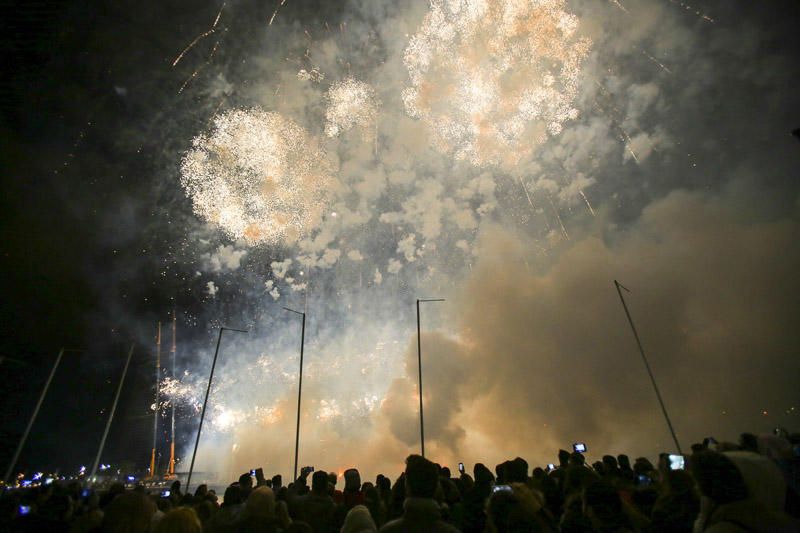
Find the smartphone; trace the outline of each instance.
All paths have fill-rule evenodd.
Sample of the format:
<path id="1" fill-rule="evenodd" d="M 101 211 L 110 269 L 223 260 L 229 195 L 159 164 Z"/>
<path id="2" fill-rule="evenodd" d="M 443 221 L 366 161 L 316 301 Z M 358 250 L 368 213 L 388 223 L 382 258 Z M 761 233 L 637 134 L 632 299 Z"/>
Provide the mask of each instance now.
<path id="1" fill-rule="evenodd" d="M 90 496 L 90 492 L 91 493 L 89 488 L 84 488 L 81 493 L 81 497 L 83 498 L 87 498 Z"/>
<path id="2" fill-rule="evenodd" d="M 650 477 L 645 474 L 639 474 L 637 478 L 637 485 L 640 486 L 648 486 L 650 485 L 652 481 Z"/>
<path id="3" fill-rule="evenodd" d="M 22 516 L 28 515 L 31 511 L 31 507 L 28 505 L 19 505 L 18 510 L 18 514 Z"/>
<path id="4" fill-rule="evenodd" d="M 685 467 L 685 459 L 683 455 L 675 454 L 668 454 L 668 462 L 670 470 L 683 470 Z"/>
<path id="5" fill-rule="evenodd" d="M 492 490 L 493 493 L 502 492 L 513 492 L 513 490 L 511 486 L 506 484 L 498 484 L 500 485 L 495 485 Z"/>
<path id="6" fill-rule="evenodd" d="M 573 444 L 573 448 L 574 452 L 583 453 L 585 453 L 587 449 L 585 443 L 581 443 L 579 442 Z"/>
<path id="7" fill-rule="evenodd" d="M 464 463 L 460 462 L 458 464 L 458 469 L 461 474 L 465 474 L 465 470 Z"/>
<path id="8" fill-rule="evenodd" d="M 256 471 L 255 469 L 251 469 L 250 471 L 250 475 L 251 477 L 255 477 L 256 475 Z"/>
<path id="9" fill-rule="evenodd" d="M 168 489 L 161 491 L 161 497 L 163 498 L 167 498 L 171 496 L 171 491 Z"/>
<path id="10" fill-rule="evenodd" d="M 550 472 L 554 471 L 556 468 L 555 464 L 551 463 L 547 465 L 547 471 Z"/>

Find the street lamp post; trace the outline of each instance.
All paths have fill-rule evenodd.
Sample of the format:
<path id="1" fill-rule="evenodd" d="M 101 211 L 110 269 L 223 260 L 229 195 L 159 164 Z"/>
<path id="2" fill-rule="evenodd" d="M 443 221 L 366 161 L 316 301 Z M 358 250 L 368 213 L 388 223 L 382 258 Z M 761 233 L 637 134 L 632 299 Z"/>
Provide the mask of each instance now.
<path id="1" fill-rule="evenodd" d="M 657 385 L 652 371 L 645 354 L 638 334 L 622 293 L 621 288 L 628 292 L 632 292 L 615 280 L 614 281 L 620 299 L 634 336 L 643 361 L 649 376 L 666 422 L 679 454 L 682 454 L 681 448 L 666 408 Z"/>
<path id="2" fill-rule="evenodd" d="M 421 333 L 420 310 L 420 302 L 439 302 L 446 301 L 443 299 L 417 299 L 416 302 L 417 329 L 418 351 L 419 388 L 419 406 L 420 425 L 421 453 L 422 457 L 425 457 L 424 436 L 423 396 L 422 389 L 422 373 L 421 350 Z"/>
<path id="3" fill-rule="evenodd" d="M 304 340 L 306 318 L 306 314 L 283 306 L 284 310 L 300 315 L 302 318 L 301 337 L 300 354 L 300 362 L 298 394 L 297 419 L 296 426 L 296 437 L 294 463 L 293 481 L 297 479 L 297 475 L 299 448 L 299 436 L 301 412 L 302 381 L 303 373 Z"/>
<path id="4" fill-rule="evenodd" d="M 248 331 L 234 328 L 220 327 L 219 333 L 214 356 L 212 363 L 210 374 L 204 400 L 199 427 L 197 433 L 189 471 L 185 488 L 185 492 L 188 493 L 194 466 L 203 424 L 212 383 L 216 364 L 219 352 L 222 336 L 224 331 L 231 331 L 243 333 L 248 333 Z"/>

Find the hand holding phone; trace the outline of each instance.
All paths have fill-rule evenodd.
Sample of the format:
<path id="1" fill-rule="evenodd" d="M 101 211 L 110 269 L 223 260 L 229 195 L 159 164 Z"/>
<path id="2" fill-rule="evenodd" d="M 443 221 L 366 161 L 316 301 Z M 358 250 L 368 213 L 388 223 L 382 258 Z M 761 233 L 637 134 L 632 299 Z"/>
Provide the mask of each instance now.
<path id="1" fill-rule="evenodd" d="M 573 444 L 573 448 L 574 452 L 582 453 L 586 453 L 587 448 L 585 443 L 577 442 Z"/>
<path id="2" fill-rule="evenodd" d="M 459 462 L 458 465 L 458 469 L 461 474 L 463 474 L 465 473 L 465 469 L 464 464 L 463 462 Z"/>

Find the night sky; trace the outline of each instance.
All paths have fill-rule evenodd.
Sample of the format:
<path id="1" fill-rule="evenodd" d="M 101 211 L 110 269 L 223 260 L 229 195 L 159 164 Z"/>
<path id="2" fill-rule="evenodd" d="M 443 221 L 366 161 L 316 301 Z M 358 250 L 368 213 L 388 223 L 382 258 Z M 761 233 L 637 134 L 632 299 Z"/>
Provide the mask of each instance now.
<path id="1" fill-rule="evenodd" d="M 0 460 L 6 466 L 60 347 L 86 350 L 66 355 L 17 468 L 75 468 L 92 462 L 128 349 L 134 343 L 134 357 L 103 461 L 146 467 L 151 447 L 154 343 L 157 321 L 163 322 L 167 357 L 171 311 L 177 312 L 179 373 L 188 390 L 177 401 L 181 457 L 197 424 L 196 408 L 220 324 L 251 330 L 226 344 L 216 397 L 201 469 L 215 456 L 234 457 L 223 467 L 234 473 L 259 464 L 289 474 L 295 413 L 298 322 L 280 307 L 304 309 L 309 314 L 304 382 L 304 462 L 338 470 L 358 462 L 368 473 L 396 473 L 405 455 L 417 449 L 415 297 L 447 297 L 447 303 L 425 306 L 426 450 L 441 462 L 495 462 L 518 455 L 544 463 L 575 440 L 586 440 L 591 451 L 655 455 L 673 447 L 614 289 L 614 278 L 631 288 L 628 301 L 684 448 L 708 435 L 735 441 L 740 432 L 798 427 L 800 259 L 800 140 L 790 133 L 799 126 L 800 8 L 796 2 L 633 0 L 551 2 L 577 17 L 577 37 L 589 42 L 565 105 L 577 110 L 555 130 L 527 126 L 519 140 L 464 149 L 451 136 L 441 143 L 431 117 L 452 115 L 463 73 L 435 55 L 420 93 L 436 100 L 428 115 L 411 113 L 402 91 L 413 85 L 407 50 L 432 5 L 426 0 L 239 2 L 5 2 L 3 6 L 0 142 L 2 158 L 2 297 Z M 214 136 L 227 112 L 258 109 L 282 114 L 307 135 L 298 147 L 332 169 L 315 218 L 298 235 L 255 243 L 197 212 L 187 184 L 185 163 L 199 135 Z M 325 135 L 334 83 L 350 78 L 369 84 L 377 116 L 335 136 Z M 498 68 L 501 63 L 481 33 L 473 36 L 476 68 Z M 512 92 L 533 82 L 514 66 L 497 90 Z M 224 165 L 227 152 L 214 141 L 205 146 Z M 484 112 L 482 136 L 496 116 Z"/>

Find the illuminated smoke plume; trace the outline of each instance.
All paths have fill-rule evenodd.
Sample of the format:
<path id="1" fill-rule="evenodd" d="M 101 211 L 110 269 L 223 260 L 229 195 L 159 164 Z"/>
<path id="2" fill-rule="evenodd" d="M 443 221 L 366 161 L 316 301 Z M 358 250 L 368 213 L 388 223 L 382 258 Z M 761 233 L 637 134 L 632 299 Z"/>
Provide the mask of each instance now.
<path id="1" fill-rule="evenodd" d="M 326 94 L 327 103 L 325 132 L 330 137 L 334 137 L 356 126 L 366 128 L 374 125 L 377 114 L 377 103 L 375 91 L 369 84 L 352 78 L 347 78 L 332 85 Z"/>
<path id="2" fill-rule="evenodd" d="M 515 164 L 548 138 L 561 132 L 564 122 L 577 117 L 578 111 L 572 105 L 578 91 L 581 66 L 592 41 L 577 36 L 578 17 L 564 11 L 564 0 L 431 0 L 431 8 L 405 50 L 404 61 L 411 79 L 411 86 L 403 90 L 403 98 L 408 114 L 425 122 L 437 149 L 476 164 Z"/>
<path id="3" fill-rule="evenodd" d="M 233 110 L 216 116 L 211 133 L 194 137 L 192 149 L 187 152 L 181 161 L 181 183 L 191 199 L 196 214 L 223 229 L 231 238 L 242 239 L 249 244 L 292 242 L 312 232 L 321 221 L 324 209 L 330 199 L 333 184 L 332 169 L 324 152 L 307 132 L 293 121 L 278 114 L 254 108 Z"/>

